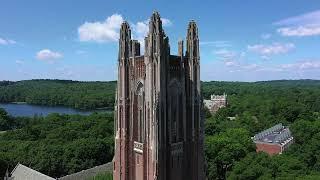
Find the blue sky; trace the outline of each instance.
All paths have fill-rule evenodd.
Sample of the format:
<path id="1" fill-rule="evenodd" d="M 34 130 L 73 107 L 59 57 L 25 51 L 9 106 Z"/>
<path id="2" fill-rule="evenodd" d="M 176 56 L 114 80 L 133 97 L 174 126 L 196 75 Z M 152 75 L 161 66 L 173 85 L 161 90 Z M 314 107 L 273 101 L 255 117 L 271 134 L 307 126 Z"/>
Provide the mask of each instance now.
<path id="1" fill-rule="evenodd" d="M 177 42 L 180 38 L 185 39 L 187 24 L 192 19 L 197 20 L 200 36 L 201 66 L 201 79 L 207 81 L 211 80 L 222 81 L 252 81 L 282 79 L 320 79 L 320 3 L 316 1 L 295 0 L 241 1 L 230 0 L 218 1 L 146 1 L 139 0 L 127 1 L 80 0 L 76 1 L 54 0 L 30 0 L 26 1 L 10 0 L 2 0 L 0 4 L 0 80 L 48 79 L 67 79 L 87 81 L 107 81 L 116 79 L 117 59 L 117 43 L 119 27 L 122 20 L 126 20 L 130 23 L 134 38 L 142 40 L 147 31 L 148 19 L 154 10 L 159 11 L 162 18 L 165 30 L 170 39 L 172 53 L 177 53 Z"/>

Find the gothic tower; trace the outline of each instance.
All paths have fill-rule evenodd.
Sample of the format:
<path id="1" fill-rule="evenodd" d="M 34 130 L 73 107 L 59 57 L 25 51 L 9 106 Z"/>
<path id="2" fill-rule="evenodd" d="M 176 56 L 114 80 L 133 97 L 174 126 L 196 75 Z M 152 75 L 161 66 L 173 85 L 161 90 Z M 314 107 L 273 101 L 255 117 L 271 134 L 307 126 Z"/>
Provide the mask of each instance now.
<path id="1" fill-rule="evenodd" d="M 115 108 L 115 141 L 114 180 L 180 180 L 184 179 L 197 180 L 204 179 L 203 130 L 203 124 L 200 87 L 200 69 L 199 42 L 197 24 L 193 21 L 189 24 L 186 42 L 186 53 L 183 52 L 183 41 L 178 41 L 178 55 L 170 55 L 169 39 L 162 28 L 162 22 L 159 13 L 154 12 L 149 21 L 149 32 L 144 42 L 145 54 L 140 56 L 140 42 L 131 39 L 131 31 L 128 23 L 124 22 L 120 28 L 117 93 Z"/>

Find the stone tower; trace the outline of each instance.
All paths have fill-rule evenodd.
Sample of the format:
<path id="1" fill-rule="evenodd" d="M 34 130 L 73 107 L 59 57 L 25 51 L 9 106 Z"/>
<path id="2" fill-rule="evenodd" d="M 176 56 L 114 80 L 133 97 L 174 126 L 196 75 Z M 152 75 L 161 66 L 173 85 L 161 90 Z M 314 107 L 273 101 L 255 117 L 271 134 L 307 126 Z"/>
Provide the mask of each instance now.
<path id="1" fill-rule="evenodd" d="M 140 45 L 138 41 L 131 39 L 131 32 L 128 22 L 123 22 L 121 26 L 119 44 L 118 73 L 118 81 L 115 110 L 115 138 L 114 179 L 119 180 L 200 180 L 204 179 L 204 160 L 203 145 L 204 131 L 202 113 L 202 101 L 200 89 L 200 62 L 198 29 L 194 20 L 189 23 L 186 41 L 186 53 L 183 52 L 183 41 L 178 41 L 178 55 L 170 55 L 169 39 L 162 28 L 162 22 L 159 13 L 154 12 L 149 21 L 149 32 L 144 42 L 145 54 L 140 56 Z"/>

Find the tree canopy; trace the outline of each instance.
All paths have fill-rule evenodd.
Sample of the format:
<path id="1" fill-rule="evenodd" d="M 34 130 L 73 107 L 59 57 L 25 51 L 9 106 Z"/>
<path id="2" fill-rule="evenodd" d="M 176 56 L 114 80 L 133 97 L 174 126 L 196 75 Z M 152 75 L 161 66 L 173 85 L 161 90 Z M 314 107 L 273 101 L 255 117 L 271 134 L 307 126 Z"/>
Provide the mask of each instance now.
<path id="1" fill-rule="evenodd" d="M 202 87 L 204 96 L 209 98 L 210 94 L 221 94 L 225 92 L 228 94 L 228 106 L 219 110 L 216 114 L 207 118 L 205 123 L 206 143 L 207 175 L 209 179 L 301 179 L 319 179 L 320 168 L 320 134 L 320 114 L 320 81 L 306 80 L 298 81 L 276 81 L 251 83 L 237 82 L 203 82 Z M 263 130 L 273 126 L 278 123 L 282 123 L 290 128 L 294 137 L 295 143 L 286 151 L 280 155 L 270 156 L 264 153 L 256 153 L 250 137 Z M 228 117 L 236 117 L 231 120 Z"/>
<path id="2" fill-rule="evenodd" d="M 113 144 L 114 140 L 113 131 L 113 114 L 94 113 L 89 116 L 51 114 L 46 117 L 38 117 L 30 118 L 28 123 L 20 129 L 11 130 L 4 133 L 0 134 L 0 174 L 3 175 L 8 165 L 11 169 L 19 162 L 52 177 L 60 177 L 112 161 L 113 155 Z"/>
<path id="3" fill-rule="evenodd" d="M 54 106 L 67 106 L 72 107 L 78 109 L 85 109 L 108 108 L 113 108 L 115 96 L 114 97 L 115 91 L 116 83 L 115 81 L 105 82 L 84 82 L 64 80 L 29 80 L 25 81 L 12 82 L 4 81 L 0 82 L 0 102 L 25 102 L 29 104 L 43 105 Z"/>

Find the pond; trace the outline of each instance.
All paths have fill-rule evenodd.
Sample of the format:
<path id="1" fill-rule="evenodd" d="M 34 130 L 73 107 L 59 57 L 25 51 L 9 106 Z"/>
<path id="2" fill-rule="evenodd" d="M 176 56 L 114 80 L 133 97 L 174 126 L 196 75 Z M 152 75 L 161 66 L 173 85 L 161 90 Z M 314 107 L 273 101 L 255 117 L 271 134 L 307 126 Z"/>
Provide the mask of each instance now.
<path id="1" fill-rule="evenodd" d="M 89 115 L 94 112 L 109 112 L 111 111 L 105 110 L 96 110 L 88 111 L 73 109 L 75 108 L 63 107 L 58 106 L 56 107 L 46 106 L 34 105 L 26 104 L 6 103 L 0 103 L 0 108 L 2 108 L 6 110 L 11 116 L 28 116 L 30 117 L 36 115 L 46 116 L 51 113 L 68 114 L 72 114 Z"/>

